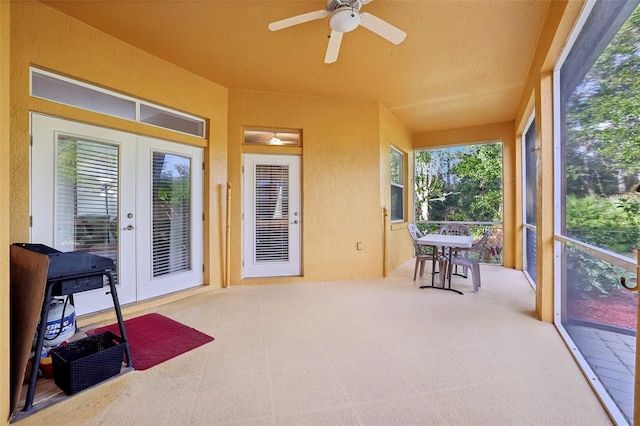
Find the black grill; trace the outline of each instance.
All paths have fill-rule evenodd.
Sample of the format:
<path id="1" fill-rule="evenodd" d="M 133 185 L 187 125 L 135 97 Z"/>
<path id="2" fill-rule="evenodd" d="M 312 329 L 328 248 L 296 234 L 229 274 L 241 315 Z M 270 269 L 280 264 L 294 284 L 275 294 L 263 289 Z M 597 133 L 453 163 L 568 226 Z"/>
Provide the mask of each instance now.
<path id="1" fill-rule="evenodd" d="M 57 296 L 67 295 L 79 292 L 91 290 L 103 287 L 106 283 L 102 274 L 103 273 L 115 270 L 115 265 L 112 259 L 85 252 L 61 252 L 55 249 L 42 244 L 24 243 L 16 243 L 16 245 L 38 253 L 48 255 L 50 262 L 47 276 L 47 280 L 52 286 L 52 295 Z"/>

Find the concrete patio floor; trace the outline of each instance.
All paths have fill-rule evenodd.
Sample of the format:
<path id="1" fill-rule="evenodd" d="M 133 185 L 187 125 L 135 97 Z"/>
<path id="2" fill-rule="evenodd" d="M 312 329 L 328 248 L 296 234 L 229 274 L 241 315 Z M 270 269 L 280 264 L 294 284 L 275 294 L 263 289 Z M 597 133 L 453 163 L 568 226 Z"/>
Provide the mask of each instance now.
<path id="1" fill-rule="evenodd" d="M 466 294 L 418 288 L 431 280 L 429 276 L 413 282 L 413 260 L 392 272 L 388 278 L 253 286 L 235 286 L 179 300 L 152 310 L 216 337 L 214 341 L 145 371 L 133 371 L 114 378 L 20 420 L 19 425 L 322 425 L 607 425 L 613 423 L 553 325 L 534 318 L 535 294 L 521 272 L 496 266 L 481 266 L 482 286 L 479 293 L 471 292 L 471 279 L 455 277 L 452 285 Z"/>

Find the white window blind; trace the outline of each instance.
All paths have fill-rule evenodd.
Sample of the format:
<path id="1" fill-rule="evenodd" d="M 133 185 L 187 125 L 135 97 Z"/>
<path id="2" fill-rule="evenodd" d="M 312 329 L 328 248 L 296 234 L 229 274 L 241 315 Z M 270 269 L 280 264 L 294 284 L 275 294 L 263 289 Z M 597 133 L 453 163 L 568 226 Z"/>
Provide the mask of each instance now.
<path id="1" fill-rule="evenodd" d="M 281 165 L 256 164 L 255 181 L 255 263 L 264 262 L 285 261 L 289 259 L 289 167 Z"/>
<path id="2" fill-rule="evenodd" d="M 57 150 L 56 185 L 56 216 L 55 247 L 62 251 L 81 251 L 93 253 L 113 259 L 117 263 L 117 236 L 118 194 L 118 147 L 98 142 L 79 140 L 71 137 L 59 136 Z"/>
<path id="3" fill-rule="evenodd" d="M 153 161 L 152 236 L 153 244 L 153 276 L 155 277 L 177 272 L 191 270 L 191 164 L 189 158 L 160 152 L 153 152 Z"/>

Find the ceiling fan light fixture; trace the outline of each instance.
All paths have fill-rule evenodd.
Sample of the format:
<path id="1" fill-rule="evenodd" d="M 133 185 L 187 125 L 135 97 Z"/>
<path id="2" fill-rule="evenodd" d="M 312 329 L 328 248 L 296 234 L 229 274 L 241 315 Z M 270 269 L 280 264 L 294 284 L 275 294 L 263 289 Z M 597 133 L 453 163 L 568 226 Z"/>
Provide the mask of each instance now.
<path id="1" fill-rule="evenodd" d="M 275 145 L 282 145 L 283 143 L 281 139 L 276 136 L 278 135 L 274 134 L 271 138 L 269 142 L 270 144 Z"/>
<path id="2" fill-rule="evenodd" d="M 360 25 L 361 19 L 360 15 L 358 11 L 350 7 L 344 7 L 336 10 L 330 17 L 329 22 L 331 29 L 338 32 L 345 33 L 352 31 Z"/>

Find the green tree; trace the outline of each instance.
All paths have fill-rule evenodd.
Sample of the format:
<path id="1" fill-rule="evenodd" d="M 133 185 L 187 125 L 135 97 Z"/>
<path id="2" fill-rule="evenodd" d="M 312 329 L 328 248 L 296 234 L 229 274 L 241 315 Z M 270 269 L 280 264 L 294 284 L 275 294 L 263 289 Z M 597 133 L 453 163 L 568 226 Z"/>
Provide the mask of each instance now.
<path id="1" fill-rule="evenodd" d="M 633 252 L 640 243 L 640 200 L 633 197 L 600 197 L 595 195 L 582 197 L 571 194 L 566 197 L 566 234 L 573 238 L 629 257 L 633 257 Z"/>
<path id="2" fill-rule="evenodd" d="M 579 195 L 601 195 L 624 194 L 630 186 L 635 184 L 640 174 L 640 164 L 637 160 L 640 147 L 640 7 L 636 9 L 600 56 L 568 99 L 566 122 L 567 133 L 566 152 L 566 166 L 567 192 Z"/>
<path id="3" fill-rule="evenodd" d="M 577 239 L 633 258 L 633 251 L 640 243 L 640 201 L 632 188 L 636 186 L 640 177 L 640 90 L 640 8 L 636 8 L 568 97 L 566 107 L 566 143 L 565 147 L 566 193 L 566 211 L 565 224 L 567 234 Z M 590 268 L 591 261 L 583 263 L 585 268 Z"/>
<path id="4" fill-rule="evenodd" d="M 502 213 L 502 163 L 501 144 L 494 143 L 451 148 L 423 150 L 416 153 L 416 173 L 415 178 L 416 220 L 447 221 L 500 221 Z"/>
<path id="5" fill-rule="evenodd" d="M 502 221 L 502 151 L 500 142 L 487 144 L 473 145 L 468 152 L 462 152 L 458 153 L 459 161 L 453 166 L 453 172 L 459 179 L 457 185 L 458 195 L 458 207 L 467 213 L 468 220 L 483 221 Z"/>
<path id="6" fill-rule="evenodd" d="M 421 150 L 416 153 L 415 170 L 415 216 L 417 220 L 431 220 L 433 207 L 431 201 L 444 198 L 444 183 L 441 172 L 441 153 L 433 150 Z"/>

